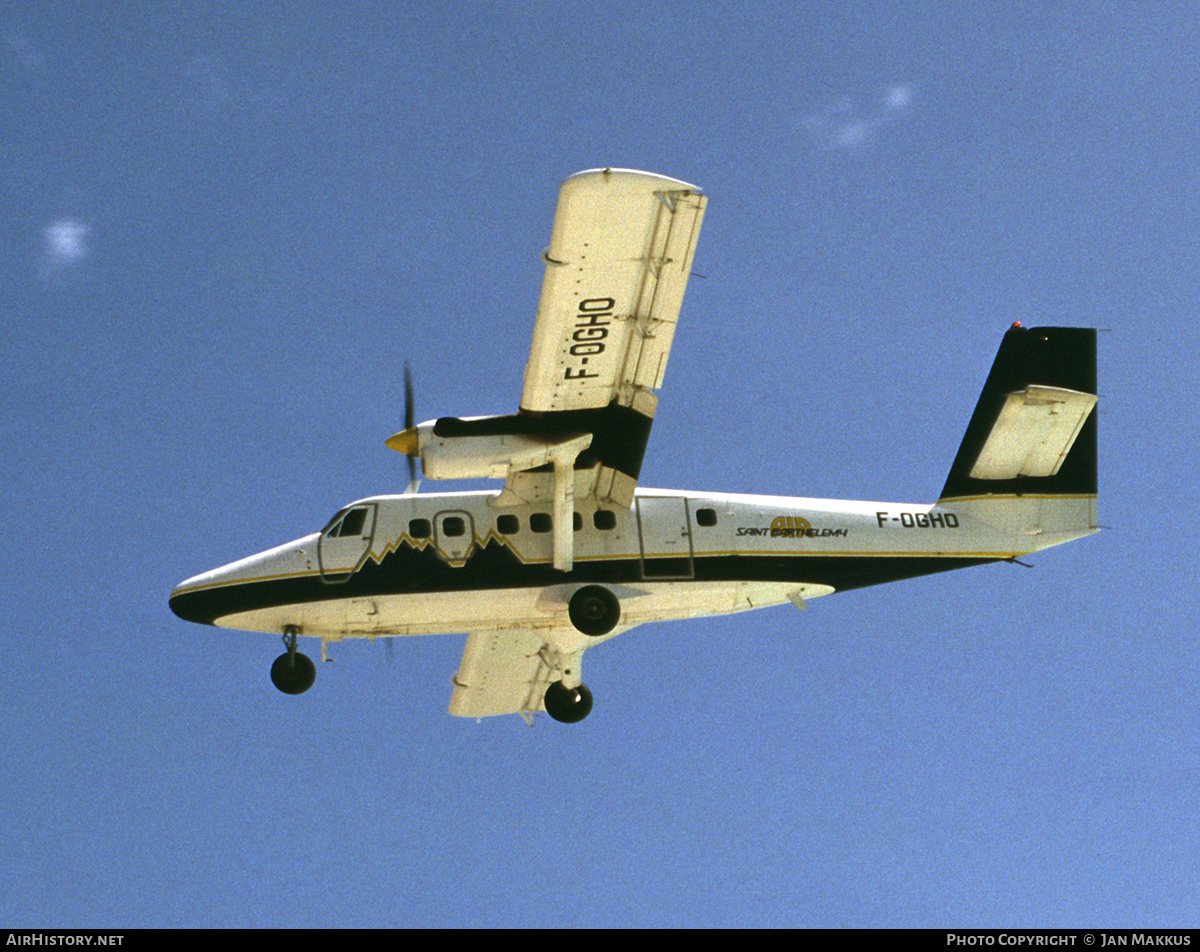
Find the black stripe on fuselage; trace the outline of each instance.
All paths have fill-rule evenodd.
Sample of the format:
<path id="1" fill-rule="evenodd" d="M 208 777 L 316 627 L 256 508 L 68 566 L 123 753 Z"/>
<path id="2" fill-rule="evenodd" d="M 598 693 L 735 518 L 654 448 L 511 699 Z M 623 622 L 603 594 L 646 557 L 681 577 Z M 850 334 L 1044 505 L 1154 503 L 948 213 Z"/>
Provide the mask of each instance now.
<path id="1" fill-rule="evenodd" d="M 694 557 L 694 578 L 679 580 L 646 577 L 641 558 L 576 561 L 570 573 L 559 572 L 549 563 L 525 564 L 503 543 L 493 539 L 458 568 L 447 564 L 431 546 L 419 549 L 404 543 L 378 562 L 371 559 L 345 581 L 333 585 L 317 576 L 257 580 L 177 593 L 170 600 L 171 609 L 183 619 L 208 625 L 227 615 L 287 605 L 346 599 L 543 587 L 573 582 L 636 586 L 643 583 L 668 581 L 682 585 L 710 582 L 790 582 L 831 586 L 839 592 L 996 561 L 982 557 L 864 555 L 860 556 L 736 554 Z"/>

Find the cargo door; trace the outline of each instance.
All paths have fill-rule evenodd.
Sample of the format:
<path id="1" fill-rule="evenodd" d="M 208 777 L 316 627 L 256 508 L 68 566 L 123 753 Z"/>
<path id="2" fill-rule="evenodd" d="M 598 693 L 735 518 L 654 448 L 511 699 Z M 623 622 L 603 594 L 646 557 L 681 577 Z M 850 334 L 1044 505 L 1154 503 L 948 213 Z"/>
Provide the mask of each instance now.
<path id="1" fill-rule="evenodd" d="M 688 500 L 684 497 L 666 496 L 640 496 L 635 497 L 643 579 L 690 579 L 694 577 L 694 557 Z"/>

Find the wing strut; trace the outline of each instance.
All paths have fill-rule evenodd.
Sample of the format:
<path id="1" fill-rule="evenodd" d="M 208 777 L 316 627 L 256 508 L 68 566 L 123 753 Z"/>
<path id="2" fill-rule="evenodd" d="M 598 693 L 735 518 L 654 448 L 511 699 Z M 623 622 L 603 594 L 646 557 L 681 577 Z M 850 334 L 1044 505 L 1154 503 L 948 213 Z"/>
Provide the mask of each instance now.
<path id="1" fill-rule="evenodd" d="M 554 472 L 553 545 L 553 564 L 555 569 L 566 572 L 570 571 L 573 566 L 574 524 L 574 493 L 575 489 L 574 464 L 579 454 L 591 444 L 593 434 L 585 434 L 552 446 L 551 452 Z"/>

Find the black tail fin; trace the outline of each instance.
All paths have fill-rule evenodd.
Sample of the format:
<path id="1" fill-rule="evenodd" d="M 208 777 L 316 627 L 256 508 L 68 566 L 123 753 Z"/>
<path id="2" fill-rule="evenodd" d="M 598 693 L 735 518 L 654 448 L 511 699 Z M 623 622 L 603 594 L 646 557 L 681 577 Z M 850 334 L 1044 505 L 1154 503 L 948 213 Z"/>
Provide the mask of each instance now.
<path id="1" fill-rule="evenodd" d="M 1015 323 L 1004 338 L 942 492 L 941 499 L 989 495 L 1095 495 L 1097 491 L 1096 388 L 1096 330 L 1073 328 L 1024 328 Z"/>

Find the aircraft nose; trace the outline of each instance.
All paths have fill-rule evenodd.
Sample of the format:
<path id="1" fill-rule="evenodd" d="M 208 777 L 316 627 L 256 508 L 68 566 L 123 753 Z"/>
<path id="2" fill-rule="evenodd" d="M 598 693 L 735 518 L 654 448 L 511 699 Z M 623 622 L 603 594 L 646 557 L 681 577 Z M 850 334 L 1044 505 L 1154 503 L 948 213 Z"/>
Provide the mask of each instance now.
<path id="1" fill-rule="evenodd" d="M 261 586 L 274 579 L 304 576 L 313 572 L 314 554 L 320 533 L 313 533 L 308 536 L 186 579 L 175 587 L 169 598 L 170 609 L 180 618 L 194 623 L 214 625 L 221 617 L 260 606 Z"/>
<path id="2" fill-rule="evenodd" d="M 217 618 L 230 612 L 232 599 L 236 600 L 239 582 L 252 573 L 248 571 L 260 557 L 252 557 L 210 570 L 182 581 L 174 589 L 169 598 L 170 609 L 179 617 L 187 621 L 200 624 L 215 625 Z"/>
<path id="3" fill-rule="evenodd" d="M 183 620 L 199 624 L 213 624 L 215 616 L 211 610 L 210 599 L 205 598 L 205 592 L 192 587 L 196 579 L 188 579 L 176 586 L 169 597 L 169 605 L 174 614 Z"/>

